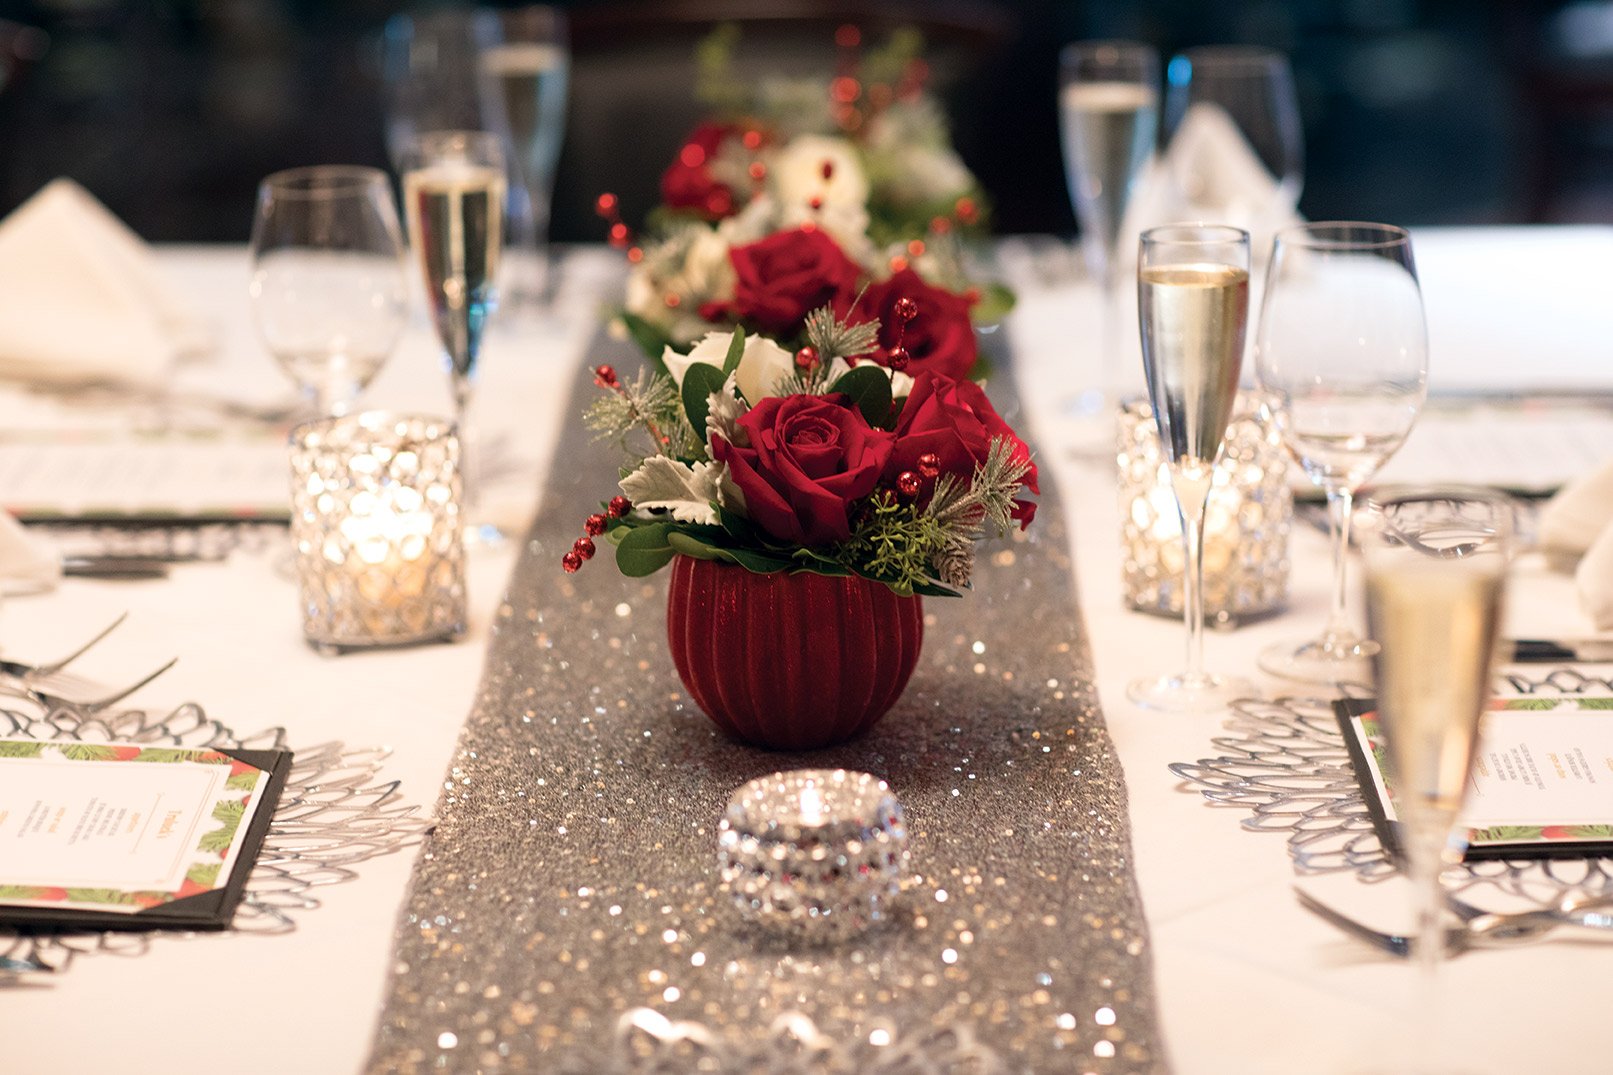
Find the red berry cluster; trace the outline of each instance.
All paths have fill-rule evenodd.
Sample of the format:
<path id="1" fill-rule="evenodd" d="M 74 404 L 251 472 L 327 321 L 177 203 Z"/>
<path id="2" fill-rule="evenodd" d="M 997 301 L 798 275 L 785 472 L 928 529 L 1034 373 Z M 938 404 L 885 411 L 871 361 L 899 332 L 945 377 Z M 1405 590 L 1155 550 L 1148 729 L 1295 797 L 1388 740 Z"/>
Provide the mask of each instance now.
<path id="1" fill-rule="evenodd" d="M 902 471 L 895 480 L 898 493 L 904 501 L 912 501 L 920 494 L 926 482 L 932 482 L 940 473 L 940 458 L 934 453 L 927 452 L 919 456 L 917 462 L 918 472 Z"/>
<path id="2" fill-rule="evenodd" d="M 911 360 L 910 354 L 903 344 L 907 324 L 917 317 L 919 312 L 918 304 L 912 299 L 904 296 L 898 299 L 894 305 L 894 312 L 898 321 L 896 343 L 888 350 L 887 363 L 892 370 L 902 371 L 907 368 Z"/>
<path id="3" fill-rule="evenodd" d="M 630 228 L 621 220 L 618 198 L 614 193 L 603 192 L 596 199 L 595 208 L 596 214 L 608 222 L 607 238 L 612 247 L 624 250 L 629 263 L 637 263 L 643 259 L 643 249 L 634 243 Z"/>
<path id="4" fill-rule="evenodd" d="M 562 557 L 563 568 L 568 574 L 577 572 L 584 562 L 592 558 L 597 550 L 592 539 L 604 533 L 607 527 L 607 516 L 619 518 L 631 509 L 631 503 L 626 497 L 618 495 L 609 502 L 606 513 L 594 513 L 586 517 L 584 524 L 585 536 L 577 539 L 571 550 Z"/>

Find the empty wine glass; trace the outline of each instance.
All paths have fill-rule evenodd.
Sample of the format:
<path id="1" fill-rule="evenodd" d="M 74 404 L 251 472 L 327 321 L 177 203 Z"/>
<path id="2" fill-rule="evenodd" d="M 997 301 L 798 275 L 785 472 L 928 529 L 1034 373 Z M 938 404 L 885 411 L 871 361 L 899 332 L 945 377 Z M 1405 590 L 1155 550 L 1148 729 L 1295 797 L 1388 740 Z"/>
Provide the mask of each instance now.
<path id="1" fill-rule="evenodd" d="M 484 114 L 501 116 L 510 156 L 512 217 L 525 256 L 523 270 L 510 281 L 516 294 L 546 304 L 552 289 L 548 247 L 548 237 L 555 172 L 564 136 L 569 72 L 568 23 L 562 9 L 539 5 L 499 10 L 495 19 L 480 24 L 480 67 L 483 93 L 494 97 Z"/>
<path id="2" fill-rule="evenodd" d="M 505 195 L 505 164 L 499 138 L 487 132 L 454 130 L 423 133 L 410 140 L 402 155 L 404 199 L 412 252 L 425 287 L 435 329 L 444 348 L 461 442 L 466 501 L 473 507 L 479 478 L 477 453 L 467 449 L 471 439 L 466 419 L 487 322 L 497 305 L 496 279 L 503 246 L 503 207 Z"/>
<path id="3" fill-rule="evenodd" d="M 487 116 L 487 108 L 498 105 L 498 99 L 485 94 L 480 73 L 482 48 L 499 37 L 498 15 L 490 11 L 447 8 L 433 11 L 394 15 L 385 25 L 382 40 L 382 67 L 385 89 L 386 145 L 395 167 L 402 169 L 404 156 L 412 140 L 426 132 L 444 130 L 479 130 L 502 131 L 502 116 Z"/>
<path id="4" fill-rule="evenodd" d="M 301 388 L 319 416 L 344 414 L 361 389 L 373 379 L 394 347 L 406 319 L 408 300 L 402 237 L 389 179 L 382 171 L 367 167 L 318 166 L 277 172 L 261 182 L 251 240 L 252 275 L 248 289 L 257 330 L 274 357 Z"/>
<path id="5" fill-rule="evenodd" d="M 1293 77 L 1287 58 L 1274 50 L 1241 46 L 1210 46 L 1190 49 L 1173 57 L 1168 66 L 1165 115 L 1167 143 L 1164 159 L 1180 218 L 1224 221 L 1251 231 L 1258 253 L 1265 254 L 1271 234 L 1288 219 L 1296 207 L 1303 180 L 1303 137 Z"/>
<path id="6" fill-rule="evenodd" d="M 1250 255 L 1248 232 L 1232 227 L 1194 224 L 1151 228 L 1141 236 L 1138 269 L 1139 307 L 1143 360 L 1149 394 L 1181 519 L 1185 558 L 1183 613 L 1188 634 L 1186 671 L 1136 680 L 1128 686 L 1128 696 L 1140 706 L 1175 711 L 1201 711 L 1224 707 L 1235 699 L 1255 693 L 1248 680 L 1207 673 L 1203 666 L 1203 521 L 1215 463 L 1223 447 L 1241 371 L 1247 319 Z"/>
<path id="7" fill-rule="evenodd" d="M 1262 652 L 1259 666 L 1275 675 L 1311 682 L 1365 682 L 1372 643 L 1359 637 L 1346 614 L 1346 564 L 1354 494 L 1402 444 L 1421 410 L 1427 392 L 1427 352 L 1425 319 L 1409 234 L 1403 228 L 1373 223 L 1321 222 L 1284 230 L 1274 242 L 1255 345 L 1255 375 L 1285 444 L 1310 481 L 1325 492 L 1329 504 L 1334 557 L 1331 614 L 1320 638 L 1276 644 Z"/>
<path id="8" fill-rule="evenodd" d="M 1461 862 L 1467 834 L 1455 824 L 1469 784 L 1502 616 L 1507 566 L 1514 549 L 1514 509 L 1510 499 L 1494 490 L 1461 486 L 1423 489 L 1388 487 L 1373 491 L 1363 505 L 1360 540 L 1365 568 L 1368 623 L 1378 646 L 1372 661 L 1376 675 L 1377 716 L 1385 738 L 1388 783 L 1404 871 L 1414 886 L 1418 915 L 1416 957 L 1422 971 L 1423 1010 L 1414 1014 L 1413 1030 L 1425 1055 L 1413 1062 L 1433 1060 L 1438 1055 L 1436 974 L 1443 948 L 1442 869 Z"/>
<path id="9" fill-rule="evenodd" d="M 1078 416 L 1090 418 L 1116 403 L 1118 317 L 1116 311 L 1118 236 L 1139 175 L 1152 155 L 1157 137 L 1159 104 L 1157 53 L 1147 45 L 1123 41 L 1076 42 L 1063 48 L 1060 59 L 1060 110 L 1062 143 L 1069 194 L 1081 227 L 1081 243 L 1089 272 L 1100 285 L 1102 308 L 1098 382 L 1084 390 L 1074 405 Z"/>

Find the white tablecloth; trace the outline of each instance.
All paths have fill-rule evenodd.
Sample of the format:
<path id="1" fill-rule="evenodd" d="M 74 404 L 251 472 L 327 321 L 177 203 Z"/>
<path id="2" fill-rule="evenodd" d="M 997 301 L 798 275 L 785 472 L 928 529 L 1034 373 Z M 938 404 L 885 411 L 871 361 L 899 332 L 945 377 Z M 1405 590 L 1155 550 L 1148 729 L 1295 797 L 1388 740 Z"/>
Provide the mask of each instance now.
<path id="1" fill-rule="evenodd" d="M 1298 908 L 1282 837 L 1241 832 L 1238 811 L 1217 810 L 1177 785 L 1166 764 L 1210 755 L 1219 717 L 1146 714 L 1124 700 L 1127 679 L 1170 663 L 1180 649 L 1181 625 L 1121 610 L 1113 468 L 1072 461 L 1058 404 L 1082 376 L 1097 303 L 1086 286 L 1008 257 L 1021 302 L 1010 327 L 1044 468 L 1057 481 L 1071 520 L 1082 607 L 1093 644 L 1103 705 L 1129 786 L 1138 875 L 1155 946 L 1161 1024 L 1171 1063 L 1179 1073 L 1346 1071 L 1395 1058 L 1394 1036 L 1414 984 L 1412 969 L 1348 941 Z M 196 699 L 237 731 L 284 724 L 295 746 L 332 739 L 393 747 L 386 771 L 415 803 L 431 808 L 475 689 L 490 618 L 517 549 L 477 550 L 471 561 L 472 632 L 461 644 L 323 659 L 300 641 L 292 583 L 277 572 L 274 555 L 237 554 L 226 563 L 183 566 L 167 582 L 136 585 L 69 581 L 49 596 L 9 600 L 0 612 L 0 640 L 11 655 L 49 656 L 127 608 L 132 617 L 95 669 L 108 680 L 178 654 L 181 663 L 143 698 L 150 704 Z M 393 928 L 413 859 L 402 853 L 362 865 L 359 880 L 326 888 L 291 936 L 164 939 L 139 958 L 85 957 L 60 979 L 0 993 L 3 1072 L 355 1072 L 363 1062 L 383 993 Z M 1435 390 L 1613 389 L 1613 314 L 1598 267 L 1613 263 L 1613 229 L 1420 232 L 1416 239 L 1430 316 Z M 1450 964 L 1447 987 L 1460 1031 L 1449 1038 L 1452 1061 L 1471 1072 L 1603 1072 L 1613 1067 L 1613 1034 L 1601 1010 L 1609 958 L 1606 946 L 1552 942 L 1520 950 L 1472 953 Z M 609 256 L 590 254 L 570 262 L 559 318 L 509 318 L 489 339 L 478 420 L 486 430 L 513 430 L 526 484 L 500 491 L 506 505 L 541 488 L 574 374 L 615 279 Z M 244 297 L 245 254 L 237 249 L 179 248 L 163 252 L 165 265 L 215 316 L 224 339 L 217 363 L 184 374 L 193 386 L 258 398 L 283 393 L 283 382 L 253 337 Z M 1211 664 L 1249 672 L 1262 645 L 1321 623 L 1326 606 L 1326 542 L 1302 525 L 1294 529 L 1294 590 L 1288 616 L 1209 638 Z M 441 410 L 448 406 L 445 382 L 423 321 L 410 334 L 370 394 L 375 404 Z M 1513 615 L 1536 635 L 1571 633 L 1567 582 L 1527 566 Z"/>

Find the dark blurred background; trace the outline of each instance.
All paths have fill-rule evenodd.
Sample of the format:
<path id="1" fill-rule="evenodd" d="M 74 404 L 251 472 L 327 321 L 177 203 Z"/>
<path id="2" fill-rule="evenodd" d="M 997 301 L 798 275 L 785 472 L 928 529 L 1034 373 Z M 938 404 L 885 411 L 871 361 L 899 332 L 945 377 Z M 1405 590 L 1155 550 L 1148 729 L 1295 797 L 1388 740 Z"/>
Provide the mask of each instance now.
<path id="1" fill-rule="evenodd" d="M 654 199 L 655 179 L 700 111 L 691 96 L 691 48 L 720 19 L 744 22 L 743 69 L 830 67 L 835 26 L 856 21 L 877 41 L 881 29 L 908 23 L 924 29 L 960 150 L 993 196 L 998 231 L 1074 233 L 1058 149 L 1055 92 L 1059 46 L 1084 37 L 1131 37 L 1151 42 L 1165 52 L 1200 43 L 1254 43 L 1286 50 L 1296 70 L 1307 144 L 1301 211 L 1312 218 L 1355 217 L 1411 224 L 1613 220 L 1613 0 L 1255 0 L 1209 4 L 1196 0 L 908 0 L 816 3 L 811 0 L 579 0 L 570 4 L 573 56 L 570 114 L 552 227 L 556 240 L 597 240 L 604 227 L 588 210 L 599 190 L 618 191 L 628 220 L 637 220 Z M 0 214 L 58 174 L 77 179 L 149 240 L 245 241 L 256 181 L 279 168 L 312 163 L 385 163 L 378 32 L 390 15 L 427 6 L 377 0 L 0 0 L 0 57 Z"/>

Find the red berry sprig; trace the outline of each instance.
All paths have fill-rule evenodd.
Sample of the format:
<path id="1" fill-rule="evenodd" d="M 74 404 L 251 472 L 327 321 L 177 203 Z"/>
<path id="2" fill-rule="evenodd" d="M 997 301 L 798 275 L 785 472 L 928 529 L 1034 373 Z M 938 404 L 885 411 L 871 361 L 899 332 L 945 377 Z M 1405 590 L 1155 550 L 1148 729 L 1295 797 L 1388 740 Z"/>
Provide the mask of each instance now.
<path id="1" fill-rule="evenodd" d="M 587 516 L 584 522 L 585 536 L 578 538 L 570 549 L 562 558 L 562 566 L 566 573 L 573 574 L 580 570 L 583 563 L 593 558 L 597 550 L 593 538 L 601 535 L 607 530 L 607 513 L 595 513 Z M 625 496 L 616 496 L 608 503 L 607 510 L 609 517 L 620 517 L 631 510 L 631 503 Z M 605 365 L 599 370 L 610 370 Z"/>
<path id="2" fill-rule="evenodd" d="M 810 345 L 806 345 L 795 351 L 794 362 L 796 368 L 804 373 L 809 373 L 817 368 L 820 363 L 820 356 L 816 348 Z"/>
<path id="3" fill-rule="evenodd" d="M 642 249 L 633 242 L 632 232 L 621 219 L 618 198 L 613 192 L 603 192 L 596 198 L 595 207 L 596 214 L 608 223 L 607 238 L 610 245 L 615 248 L 625 250 L 628 260 L 635 263 L 641 260 L 643 256 Z"/>
<path id="4" fill-rule="evenodd" d="M 897 342 L 888 350 L 887 363 L 892 370 L 903 371 L 908 367 L 911 361 L 911 356 L 904 344 L 906 326 L 919 314 L 918 304 L 911 298 L 905 296 L 898 299 L 894 305 L 893 310 L 897 320 Z"/>

